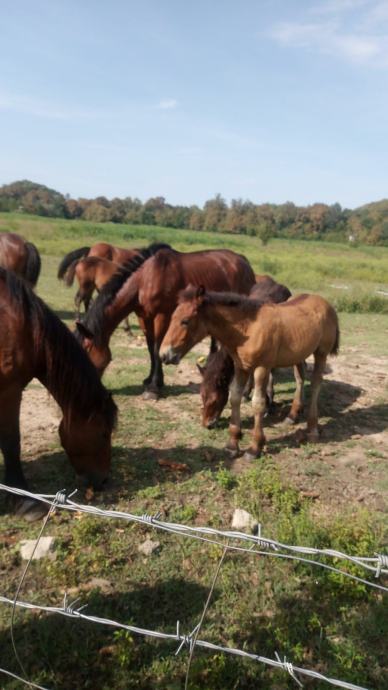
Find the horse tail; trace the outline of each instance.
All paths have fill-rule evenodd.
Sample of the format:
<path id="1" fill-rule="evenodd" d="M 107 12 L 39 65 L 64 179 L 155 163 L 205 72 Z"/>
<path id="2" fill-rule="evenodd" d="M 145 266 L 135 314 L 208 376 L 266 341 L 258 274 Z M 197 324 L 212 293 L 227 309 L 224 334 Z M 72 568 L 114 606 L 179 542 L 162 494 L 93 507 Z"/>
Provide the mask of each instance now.
<path id="1" fill-rule="evenodd" d="M 76 267 L 79 261 L 79 259 L 75 259 L 70 265 L 66 271 L 63 278 L 64 281 L 66 286 L 69 287 L 73 285 Z"/>
<path id="2" fill-rule="evenodd" d="M 25 278 L 27 282 L 29 282 L 32 287 L 35 287 L 39 277 L 41 268 L 41 259 L 38 250 L 34 244 L 26 241 L 25 245 L 27 250 L 27 256 L 25 270 Z"/>
<path id="3" fill-rule="evenodd" d="M 80 259 L 87 255 L 90 250 L 90 247 L 83 247 L 72 251 L 65 255 L 61 262 L 59 266 L 57 275 L 58 279 L 64 279 L 65 274 L 70 265 L 76 260 Z"/>
<path id="4" fill-rule="evenodd" d="M 338 320 L 336 326 L 336 331 L 334 344 L 330 354 L 335 355 L 337 355 L 339 350 L 340 340 L 340 331 L 338 323 Z"/>

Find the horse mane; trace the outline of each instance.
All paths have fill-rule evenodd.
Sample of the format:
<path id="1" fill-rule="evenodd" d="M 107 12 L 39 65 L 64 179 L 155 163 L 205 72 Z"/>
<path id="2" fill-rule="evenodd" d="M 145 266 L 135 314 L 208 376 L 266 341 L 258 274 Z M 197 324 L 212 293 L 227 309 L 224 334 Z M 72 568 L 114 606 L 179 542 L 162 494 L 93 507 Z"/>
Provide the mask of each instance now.
<path id="1" fill-rule="evenodd" d="M 83 320 L 84 325 L 93 333 L 94 341 L 98 346 L 101 342 L 101 338 L 103 334 L 103 322 L 105 310 L 113 301 L 119 291 L 130 277 L 143 265 L 146 260 L 162 249 L 172 249 L 169 244 L 161 243 L 154 243 L 146 247 L 138 250 L 138 255 L 123 263 L 103 287 L 96 299 L 86 314 Z"/>
<path id="2" fill-rule="evenodd" d="M 253 299 L 247 296 L 231 292 L 224 292 L 206 291 L 203 296 L 203 300 L 202 304 L 205 306 L 220 306 L 235 307 L 240 309 L 248 315 L 256 313 L 266 302 L 263 300 L 257 299 Z M 198 287 L 190 286 L 182 291 L 179 296 L 179 303 L 190 301 L 196 298 L 198 293 Z"/>
<path id="3" fill-rule="evenodd" d="M 24 281 L 19 279 L 13 272 L 0 268 L 0 278 L 3 282 L 14 306 L 20 313 L 26 324 L 31 330 L 33 338 L 33 351 L 37 376 L 54 396 L 65 414 L 72 412 L 87 420 L 96 413 L 103 413 L 111 431 L 115 425 L 117 416 L 117 408 L 110 394 L 104 387 L 94 366 L 71 332 L 56 315 L 32 290 Z"/>

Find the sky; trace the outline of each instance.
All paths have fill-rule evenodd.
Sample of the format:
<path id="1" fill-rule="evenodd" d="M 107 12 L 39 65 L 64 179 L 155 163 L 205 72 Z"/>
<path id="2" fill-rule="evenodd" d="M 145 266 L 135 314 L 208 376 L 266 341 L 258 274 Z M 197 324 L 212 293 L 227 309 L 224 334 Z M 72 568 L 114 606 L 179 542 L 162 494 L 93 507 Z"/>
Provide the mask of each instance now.
<path id="1" fill-rule="evenodd" d="M 103 0 L 1 0 L 2 33 L 0 45 L 0 185 L 27 178 L 75 197 L 140 197 L 164 196 L 170 204 L 199 204 L 219 193 L 228 201 L 237 197 L 259 203 L 338 203 L 350 209 L 388 196 L 388 0 Z"/>

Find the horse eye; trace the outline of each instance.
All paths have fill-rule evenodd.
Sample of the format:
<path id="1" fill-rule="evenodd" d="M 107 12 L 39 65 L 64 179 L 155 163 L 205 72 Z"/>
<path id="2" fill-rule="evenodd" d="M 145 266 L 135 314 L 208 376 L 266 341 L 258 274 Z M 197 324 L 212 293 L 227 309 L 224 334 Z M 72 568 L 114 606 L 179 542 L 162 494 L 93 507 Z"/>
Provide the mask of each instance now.
<path id="1" fill-rule="evenodd" d="M 184 326 L 188 326 L 189 324 L 189 319 L 187 318 L 185 318 L 181 320 L 181 325 Z"/>

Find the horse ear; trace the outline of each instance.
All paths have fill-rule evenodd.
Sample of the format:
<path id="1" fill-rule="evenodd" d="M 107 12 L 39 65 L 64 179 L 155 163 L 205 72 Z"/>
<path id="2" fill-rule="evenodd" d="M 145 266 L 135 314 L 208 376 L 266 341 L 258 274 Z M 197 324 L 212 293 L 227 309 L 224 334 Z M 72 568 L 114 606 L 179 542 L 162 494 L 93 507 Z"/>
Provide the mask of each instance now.
<path id="1" fill-rule="evenodd" d="M 76 325 L 76 329 L 80 335 L 84 338 L 89 340 L 93 340 L 94 336 L 94 334 L 86 327 L 84 323 L 78 320 L 76 320 L 75 325 Z"/>

